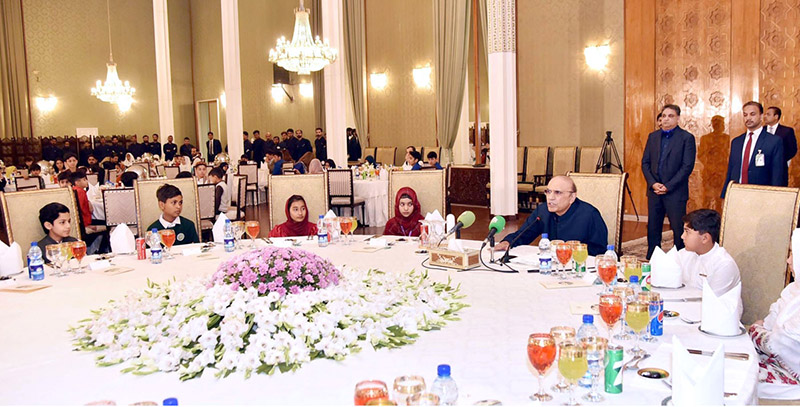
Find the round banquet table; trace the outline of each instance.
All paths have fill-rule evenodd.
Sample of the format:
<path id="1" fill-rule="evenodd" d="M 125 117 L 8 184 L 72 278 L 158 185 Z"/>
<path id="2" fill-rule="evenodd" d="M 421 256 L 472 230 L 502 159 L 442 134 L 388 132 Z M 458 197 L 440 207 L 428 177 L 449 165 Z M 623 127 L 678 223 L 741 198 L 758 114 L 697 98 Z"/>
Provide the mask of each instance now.
<path id="1" fill-rule="evenodd" d="M 439 331 L 421 332 L 416 343 L 398 349 L 374 351 L 370 346 L 342 361 L 313 360 L 294 372 L 270 375 L 255 374 L 249 379 L 236 372 L 221 380 L 208 371 L 200 378 L 181 383 L 176 372 L 138 376 L 120 373 L 121 366 L 96 367 L 93 352 L 73 352 L 68 327 L 90 316 L 90 310 L 105 306 L 109 300 L 121 298 L 128 291 L 145 289 L 148 279 L 157 282 L 206 276 L 215 270 L 219 262 L 230 256 L 219 245 L 210 252 L 219 258 L 208 259 L 179 255 L 180 245 L 173 248 L 176 258 L 155 266 L 131 256 L 116 256 L 114 265 L 135 267 L 133 271 L 112 276 L 96 271 L 60 278 L 49 276 L 42 282 L 53 286 L 27 294 L 0 292 L 0 384 L 0 404 L 80 404 L 100 400 L 114 400 L 119 405 L 177 397 L 181 404 L 214 404 L 351 405 L 355 383 L 367 379 L 379 379 L 389 384 L 399 375 L 412 374 L 422 375 L 430 386 L 439 363 L 449 363 L 459 389 L 459 404 L 471 404 L 484 399 L 497 399 L 508 405 L 529 403 L 528 396 L 537 390 L 536 377 L 526 358 L 526 344 L 529 333 L 546 332 L 554 325 L 580 326 L 581 317 L 570 313 L 571 301 L 596 302 L 599 286 L 547 290 L 540 283 L 555 278 L 534 273 L 501 273 L 477 270 L 461 272 L 430 269 L 429 278 L 459 284 L 469 306 L 459 312 L 461 320 L 452 322 Z M 677 335 L 687 348 L 713 350 L 721 341 L 728 352 L 747 352 L 749 361 L 725 360 L 725 391 L 738 393 L 736 397 L 726 399 L 726 404 L 755 404 L 758 369 L 757 357 L 748 335 L 723 340 L 701 334 L 696 326 L 669 319 L 659 342 L 643 345 L 654 356 L 642 362 L 640 367 L 659 367 L 671 371 L 670 341 Z M 425 255 L 416 254 L 417 243 L 397 242 L 393 247 L 370 253 L 352 250 L 364 248 L 363 236 L 356 236 L 357 244 L 346 246 L 339 244 L 320 249 L 314 241 L 302 240 L 302 248 L 329 258 L 337 265 L 379 269 L 397 273 L 420 268 Z M 672 392 L 661 382 L 641 378 L 629 370 L 624 375 L 624 392 L 616 395 L 604 394 L 607 404 L 659 405 Z M 700 302 L 665 302 L 666 309 L 699 314 Z M 662 290 L 663 298 L 680 298 L 700 295 L 698 290 Z M 515 255 L 536 254 L 537 248 L 529 246 L 514 249 Z M 557 380 L 553 367 L 544 380 L 548 388 Z M 553 406 L 567 401 L 567 394 L 554 394 Z M 27 277 L 19 274 L 11 284 L 28 282 Z M 464 242 L 465 246 L 477 247 L 480 242 Z M 588 390 L 581 388 L 575 392 L 580 397 Z M 605 327 L 599 327 L 601 335 L 606 335 Z M 633 343 L 623 342 L 628 349 Z"/>
<path id="2" fill-rule="evenodd" d="M 379 179 L 361 180 L 354 180 L 354 195 L 365 199 L 365 219 L 361 219 L 362 223 L 374 227 L 384 227 L 388 220 L 388 181 Z M 360 209 L 355 209 L 355 216 L 361 217 Z"/>

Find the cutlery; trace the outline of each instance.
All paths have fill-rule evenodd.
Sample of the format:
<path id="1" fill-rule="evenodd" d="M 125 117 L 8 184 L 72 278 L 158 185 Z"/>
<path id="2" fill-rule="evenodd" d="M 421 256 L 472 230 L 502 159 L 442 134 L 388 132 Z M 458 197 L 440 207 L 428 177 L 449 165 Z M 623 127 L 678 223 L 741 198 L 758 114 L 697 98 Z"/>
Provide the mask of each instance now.
<path id="1" fill-rule="evenodd" d="M 679 316 L 680 320 L 688 324 L 696 324 L 701 322 L 701 320 L 690 320 L 683 316 Z"/>
<path id="2" fill-rule="evenodd" d="M 636 355 L 638 356 L 635 356 L 631 359 L 623 364 L 620 370 L 622 371 L 626 370 L 629 364 L 637 361 L 643 357 Z"/>
<path id="3" fill-rule="evenodd" d="M 725 352 L 725 358 L 740 360 L 749 360 L 749 354 L 745 353 L 729 352 Z M 691 354 L 707 356 L 712 356 L 714 352 L 705 350 L 693 349 L 686 349 Z"/>
<path id="4" fill-rule="evenodd" d="M 664 302 L 698 302 L 702 301 L 702 297 L 692 297 L 688 298 L 663 299 Z"/>
<path id="5" fill-rule="evenodd" d="M 640 362 L 650 357 L 652 355 L 650 354 L 644 354 L 646 355 L 640 357 L 634 364 L 626 367 L 627 370 L 638 370 Z"/>
<path id="6" fill-rule="evenodd" d="M 273 244 L 273 243 L 269 238 L 265 238 L 263 237 L 259 239 L 263 240 L 265 243 L 269 244 Z"/>

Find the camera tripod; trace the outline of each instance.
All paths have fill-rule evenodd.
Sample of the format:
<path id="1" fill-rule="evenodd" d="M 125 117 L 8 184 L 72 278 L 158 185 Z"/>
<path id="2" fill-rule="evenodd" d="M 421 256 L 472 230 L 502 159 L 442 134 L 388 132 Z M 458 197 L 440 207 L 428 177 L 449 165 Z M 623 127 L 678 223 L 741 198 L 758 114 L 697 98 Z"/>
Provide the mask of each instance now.
<path id="1" fill-rule="evenodd" d="M 613 140 L 611 131 L 606 131 L 606 136 L 602 146 L 601 151 L 596 164 L 596 168 L 595 172 L 607 173 L 611 173 L 612 168 L 617 168 L 622 174 L 624 171 L 614 140 Z M 626 179 L 625 187 L 638 222 L 639 220 L 639 215 L 633 199 L 631 190 Z M 611 161 L 616 159 L 616 163 Z"/>

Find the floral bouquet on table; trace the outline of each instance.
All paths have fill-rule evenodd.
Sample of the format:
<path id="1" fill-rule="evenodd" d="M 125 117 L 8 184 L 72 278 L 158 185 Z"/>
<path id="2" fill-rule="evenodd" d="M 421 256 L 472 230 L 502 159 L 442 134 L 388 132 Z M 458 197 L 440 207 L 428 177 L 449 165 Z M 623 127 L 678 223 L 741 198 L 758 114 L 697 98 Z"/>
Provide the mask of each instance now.
<path id="1" fill-rule="evenodd" d="M 100 352 L 95 361 L 100 366 L 123 365 L 122 371 L 140 375 L 158 372 L 178 372 L 182 381 L 198 377 L 208 369 L 219 378 L 237 371 L 248 377 L 254 372 L 270 374 L 298 369 L 302 364 L 318 358 L 341 360 L 367 344 L 375 348 L 395 348 L 414 343 L 420 331 L 439 329 L 451 321 L 458 320 L 457 312 L 468 305 L 460 302 L 459 286 L 430 280 L 425 272 L 387 273 L 377 270 L 346 269 L 339 271 L 327 260 L 299 249 L 283 248 L 264 248 L 245 253 L 221 264 L 211 278 L 193 278 L 165 284 L 148 283 L 148 289 L 132 293 L 120 300 L 110 302 L 107 308 L 94 311 L 71 330 L 77 350 Z"/>

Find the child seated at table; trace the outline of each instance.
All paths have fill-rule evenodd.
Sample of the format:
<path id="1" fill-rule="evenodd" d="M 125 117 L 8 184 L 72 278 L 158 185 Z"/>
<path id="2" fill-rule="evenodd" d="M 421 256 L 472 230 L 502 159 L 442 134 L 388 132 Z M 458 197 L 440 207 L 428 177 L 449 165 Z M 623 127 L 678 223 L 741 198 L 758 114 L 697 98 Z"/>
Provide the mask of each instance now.
<path id="1" fill-rule="evenodd" d="M 139 177 L 137 173 L 135 172 L 129 171 L 131 172 L 123 172 L 120 176 L 120 180 L 124 187 L 133 187 L 134 185 L 134 181 L 138 179 Z"/>
<path id="2" fill-rule="evenodd" d="M 39 164 L 37 163 L 33 163 L 29 168 L 29 170 L 28 175 L 24 178 L 27 179 L 33 177 L 37 177 L 39 182 L 39 186 L 40 190 L 45 188 L 45 184 L 44 180 L 41 176 L 41 168 Z"/>
<path id="3" fill-rule="evenodd" d="M 225 175 L 225 172 L 221 166 L 213 168 L 209 173 L 208 178 L 211 184 L 215 185 L 215 202 L 214 206 L 216 214 L 223 213 L 227 213 L 231 203 L 231 195 L 227 184 L 224 179 Z"/>
<path id="4" fill-rule="evenodd" d="M 303 197 L 299 195 L 293 195 L 286 201 L 285 210 L 285 214 L 287 218 L 286 222 L 282 223 L 278 225 L 269 232 L 269 237 L 289 237 L 317 235 L 317 226 L 308 221 L 308 212 L 306 203 Z"/>
<path id="5" fill-rule="evenodd" d="M 433 167 L 438 170 L 442 170 L 443 168 L 440 164 L 439 162 L 437 153 L 434 151 L 432 151 L 427 154 L 428 167 Z"/>
<path id="6" fill-rule="evenodd" d="M 181 216 L 183 199 L 181 190 L 175 186 L 170 184 L 163 184 L 156 192 L 159 208 L 162 212 L 161 216 L 147 228 L 147 231 L 155 230 L 171 229 L 175 231 L 176 236 L 174 245 L 180 245 L 200 242 L 194 223 L 190 220 Z"/>
<path id="7" fill-rule="evenodd" d="M 384 230 L 384 235 L 413 236 L 419 236 L 421 231 L 419 221 L 425 219 L 421 214 L 421 208 L 414 190 L 409 187 L 403 187 L 397 192 L 395 202 L 395 216 L 388 221 Z"/>
<path id="8" fill-rule="evenodd" d="M 758 397 L 765 398 L 789 400 L 800 398 L 800 305 L 800 283 L 795 281 L 783 289 L 779 299 L 770 306 L 769 313 L 765 319 L 754 322 L 749 329 L 749 333 L 760 358 L 759 369 Z M 793 255 L 794 251 L 800 251 L 800 229 L 795 229 L 791 239 L 791 251 L 787 260 L 792 276 L 796 279 L 796 269 L 800 266 L 800 262 L 794 263 Z"/>
<path id="9" fill-rule="evenodd" d="M 46 256 L 46 245 L 59 244 L 63 242 L 72 242 L 78 240 L 70 236 L 71 228 L 71 216 L 68 207 L 58 202 L 52 202 L 41 208 L 39 212 L 39 220 L 45 235 L 38 243 L 38 245 L 42 251 L 44 261 L 49 262 Z"/>
<path id="10" fill-rule="evenodd" d="M 89 227 L 92 223 L 92 208 L 87 196 L 86 189 L 89 186 L 88 179 L 84 170 L 80 169 L 69 173 L 69 182 L 73 189 L 77 195 L 77 202 L 79 206 L 79 211 L 84 227 Z"/>
<path id="11" fill-rule="evenodd" d="M 69 170 L 66 170 L 59 172 L 57 177 L 57 181 L 60 187 L 71 187 L 69 180 L 70 176 L 70 172 Z"/>

